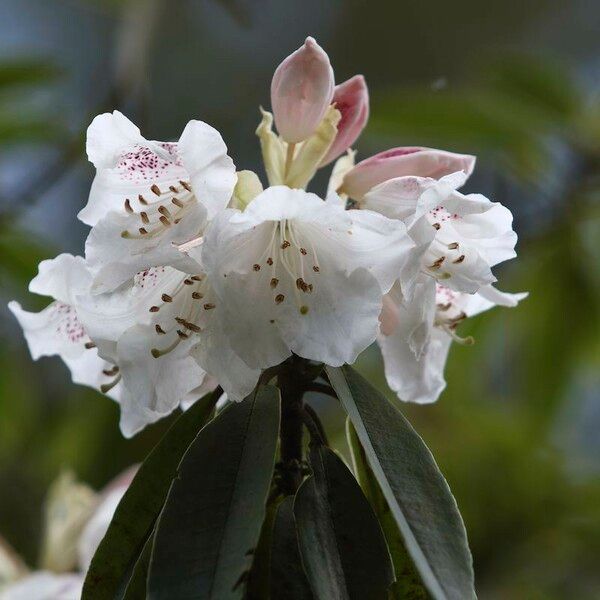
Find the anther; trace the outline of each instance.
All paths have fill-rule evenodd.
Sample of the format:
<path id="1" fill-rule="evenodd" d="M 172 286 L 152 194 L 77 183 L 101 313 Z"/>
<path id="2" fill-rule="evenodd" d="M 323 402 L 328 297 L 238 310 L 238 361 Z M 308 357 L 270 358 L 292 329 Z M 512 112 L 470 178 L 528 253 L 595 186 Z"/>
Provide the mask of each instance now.
<path id="1" fill-rule="evenodd" d="M 166 333 L 159 324 L 156 324 L 155 327 L 156 333 L 159 334 L 164 334 Z"/>
<path id="2" fill-rule="evenodd" d="M 173 197 L 171 200 L 172 203 L 178 207 L 181 208 L 184 206 L 183 202 L 178 199 L 179 198 Z"/>
<path id="3" fill-rule="evenodd" d="M 302 315 L 306 315 L 307 314 L 309 310 L 308 306 L 304 305 L 303 304 L 300 308 L 300 312 Z"/>
<path id="4" fill-rule="evenodd" d="M 177 330 L 177 335 L 178 335 L 180 339 L 186 339 L 190 336 L 184 332 L 180 330 Z"/>
<path id="5" fill-rule="evenodd" d="M 141 235 L 146 235 L 148 233 L 146 229 L 144 227 L 140 227 L 138 230 Z"/>
<path id="6" fill-rule="evenodd" d="M 279 282 L 279 279 L 275 278 L 272 278 L 270 282 L 270 286 L 272 289 L 276 288 Z"/>
<path id="7" fill-rule="evenodd" d="M 281 245 L 281 249 L 285 249 L 291 246 L 290 242 L 286 240 L 284 240 L 284 241 Z"/>
<path id="8" fill-rule="evenodd" d="M 161 297 L 163 301 L 168 303 L 173 301 L 173 298 L 167 294 L 165 293 L 163 293 Z"/>
<path id="9" fill-rule="evenodd" d="M 188 278 L 187 278 L 182 282 L 186 285 L 194 285 L 194 281 Z"/>
<path id="10" fill-rule="evenodd" d="M 141 212 L 140 215 L 141 219 L 144 224 L 148 224 L 149 223 L 149 219 L 147 213 L 145 212 Z"/>
<path id="11" fill-rule="evenodd" d="M 444 304 L 437 304 L 437 309 L 441 311 L 446 311 L 450 309 L 452 305 L 449 301 L 448 303 Z"/>
<path id="12" fill-rule="evenodd" d="M 171 214 L 168 209 L 164 206 L 160 205 L 162 206 L 159 206 L 158 211 L 159 212 L 170 220 L 172 218 Z"/>
<path id="13" fill-rule="evenodd" d="M 268 264 L 266 265 L 272 266 L 273 264 L 273 259 L 270 257 L 268 257 L 266 263 Z"/>
<path id="14" fill-rule="evenodd" d="M 301 247 L 300 249 L 300 253 L 305 256 L 307 255 L 307 251 L 306 249 Z"/>
<path id="15" fill-rule="evenodd" d="M 87 349 L 92 349 L 96 347 L 96 345 L 95 343 L 90 341 L 85 343 L 84 346 Z"/>
<path id="16" fill-rule="evenodd" d="M 149 310 L 149 312 L 154 313 L 159 311 L 159 307 L 157 306 L 151 306 Z"/>
<path id="17" fill-rule="evenodd" d="M 116 365 L 109 369 L 105 369 L 102 371 L 104 375 L 108 376 L 112 376 L 116 375 L 119 371 L 119 367 Z"/>
<path id="18" fill-rule="evenodd" d="M 170 187 L 169 185 L 169 190 L 174 193 L 177 193 L 179 191 L 178 188 L 173 185 L 171 185 Z"/>
<path id="19" fill-rule="evenodd" d="M 199 293 L 201 292 L 194 291 L 192 294 L 192 298 L 195 299 L 201 299 L 203 298 L 203 294 Z"/>
<path id="20" fill-rule="evenodd" d="M 454 242 L 447 245 L 449 246 L 446 246 L 450 249 L 457 249 L 459 247 L 459 243 L 458 242 Z"/>
<path id="21" fill-rule="evenodd" d="M 181 220 L 181 218 L 178 218 L 174 220 L 174 224 L 178 224 Z"/>
<path id="22" fill-rule="evenodd" d="M 103 384 L 100 386 L 100 390 L 102 393 L 106 393 L 109 391 L 118 384 L 121 379 L 121 375 L 118 375 L 113 381 L 109 383 Z"/>
<path id="23" fill-rule="evenodd" d="M 159 196 L 161 195 L 161 191 L 159 187 L 155 184 L 153 184 L 150 189 L 155 195 Z"/>
<path id="24" fill-rule="evenodd" d="M 161 354 L 160 350 L 156 348 L 152 348 L 151 350 L 151 354 L 154 358 L 158 358 L 162 355 Z"/>
<path id="25" fill-rule="evenodd" d="M 200 333 L 202 331 L 200 327 L 193 323 L 186 320 L 185 327 L 192 331 L 196 333 Z"/>
<path id="26" fill-rule="evenodd" d="M 185 325 L 186 321 L 186 319 L 181 317 L 175 317 L 175 321 L 180 324 Z"/>
<path id="27" fill-rule="evenodd" d="M 205 310 L 209 310 L 214 309 L 216 305 L 213 303 L 205 303 L 203 306 L 203 307 Z"/>
<path id="28" fill-rule="evenodd" d="M 433 225 L 434 229 L 439 230 L 441 227 L 442 226 L 438 223 L 434 223 Z"/>
<path id="29" fill-rule="evenodd" d="M 312 268 L 312 269 L 315 273 L 319 273 L 320 272 L 320 268 L 317 266 L 315 264 Z"/>
<path id="30" fill-rule="evenodd" d="M 162 224 L 167 227 L 171 225 L 171 223 L 167 217 L 163 215 L 161 215 L 160 219 L 159 219 Z"/>
<path id="31" fill-rule="evenodd" d="M 128 199 L 126 199 L 124 203 L 124 205 L 126 212 L 130 213 L 130 214 L 134 212 L 132 206 L 131 208 L 130 200 Z"/>
<path id="32" fill-rule="evenodd" d="M 193 279 L 195 281 L 202 281 L 203 277 L 199 275 L 194 275 L 190 278 Z"/>
<path id="33" fill-rule="evenodd" d="M 280 304 L 285 300 L 285 296 L 282 294 L 278 294 L 275 298 L 275 302 L 276 304 Z"/>
<path id="34" fill-rule="evenodd" d="M 253 270 L 259 272 L 261 268 L 259 264 L 254 264 L 253 266 Z"/>
<path id="35" fill-rule="evenodd" d="M 148 205 L 148 203 L 146 199 L 140 194 L 139 196 L 138 194 L 138 201 L 143 205 Z"/>
<path id="36" fill-rule="evenodd" d="M 179 182 L 182 186 L 185 189 L 189 192 L 193 191 L 192 190 L 191 186 L 186 182 L 182 181 L 179 181 Z"/>
<path id="37" fill-rule="evenodd" d="M 125 230 L 121 232 L 121 237 L 127 239 L 131 237 L 129 231 Z"/>
<path id="38" fill-rule="evenodd" d="M 452 261 L 454 263 L 452 264 L 457 264 L 462 263 L 465 259 L 465 255 L 460 255 L 456 260 Z"/>
<path id="39" fill-rule="evenodd" d="M 439 269 L 444 261 L 446 257 L 444 255 L 433 262 L 434 263 L 427 268 L 431 269 Z"/>

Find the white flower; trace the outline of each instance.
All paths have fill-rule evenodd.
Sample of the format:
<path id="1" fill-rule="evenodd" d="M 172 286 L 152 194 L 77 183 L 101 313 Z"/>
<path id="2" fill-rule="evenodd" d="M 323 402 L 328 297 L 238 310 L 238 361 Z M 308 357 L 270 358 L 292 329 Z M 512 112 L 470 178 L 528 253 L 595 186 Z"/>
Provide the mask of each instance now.
<path id="1" fill-rule="evenodd" d="M 420 282 L 416 283 L 414 302 L 404 303 L 397 285 L 385 299 L 381 320 L 381 332 L 378 338 L 384 361 L 385 373 L 388 384 L 401 400 L 422 403 L 435 402 L 446 385 L 443 373 L 448 352 L 452 341 L 469 344 L 474 340 L 470 338 L 460 338 L 455 331 L 457 327 L 465 318 L 473 316 L 498 305 L 512 307 L 525 297 L 527 293 L 511 294 L 501 292 L 490 285 L 482 287 L 477 294 L 461 293 L 439 284 L 431 297 L 431 287 Z"/>
<path id="2" fill-rule="evenodd" d="M 455 190 L 465 182 L 467 175 L 461 171 L 438 179 L 419 177 L 400 177 L 380 184 L 367 193 L 361 202 L 361 206 L 402 221 L 407 227 L 418 247 L 420 271 L 441 282 L 446 286 L 458 291 L 474 293 L 480 288 L 497 281 L 490 268 L 515 256 L 516 233 L 512 230 L 512 213 L 501 204 L 492 202 L 480 194 L 463 195 Z M 404 289 L 404 294 L 410 297 L 410 291 Z M 409 279 L 404 285 L 409 289 Z"/>
<path id="3" fill-rule="evenodd" d="M 79 600 L 81 597 L 84 579 L 84 575 L 77 573 L 71 573 L 57 574 L 47 571 L 36 571 L 15 582 L 2 591 L 0 595 L 0 600 Z"/>
<path id="4" fill-rule="evenodd" d="M 402 224 L 369 211 L 346 211 L 340 199 L 333 194 L 326 202 L 313 194 L 279 185 L 267 189 L 253 200 L 243 212 L 231 210 L 221 214 L 209 227 L 201 251 L 201 259 L 215 289 L 218 304 L 222 305 L 225 331 L 235 352 L 253 369 L 264 368 L 280 363 L 293 352 L 303 357 L 336 365 L 354 361 L 357 355 L 376 338 L 383 294 L 389 290 L 413 245 Z"/>
<path id="5" fill-rule="evenodd" d="M 95 273 L 94 291 L 99 292 L 112 290 L 146 268 L 167 265 L 188 272 L 195 267 L 175 246 L 201 234 L 207 222 L 229 203 L 236 181 L 235 168 L 220 134 L 202 121 L 189 121 L 177 143 L 146 141 L 137 128 L 118 111 L 97 116 L 88 129 L 87 152 L 97 169 L 87 205 L 79 214 L 80 219 L 93 227 L 86 243 L 86 259 Z"/>
<path id="6" fill-rule="evenodd" d="M 91 277 L 83 259 L 67 254 L 62 254 L 54 259 L 42 261 L 39 266 L 39 273 L 30 283 L 29 290 L 34 293 L 54 298 L 54 301 L 39 313 L 34 313 L 23 310 L 18 302 L 12 301 L 8 305 L 22 327 L 32 358 L 36 360 L 43 356 L 59 355 L 70 370 L 73 382 L 98 389 L 113 381 L 115 365 L 99 357 L 95 346 L 82 324 L 75 307 L 76 297 L 87 292 L 91 283 Z M 114 399 L 118 401 L 121 396 L 122 386 L 116 385 L 105 391 Z"/>

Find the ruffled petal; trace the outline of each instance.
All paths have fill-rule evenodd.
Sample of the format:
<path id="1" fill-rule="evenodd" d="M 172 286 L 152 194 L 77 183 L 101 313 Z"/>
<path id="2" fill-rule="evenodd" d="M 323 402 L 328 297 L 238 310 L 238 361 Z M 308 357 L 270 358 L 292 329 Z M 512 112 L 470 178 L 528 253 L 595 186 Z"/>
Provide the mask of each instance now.
<path id="1" fill-rule="evenodd" d="M 220 134 L 212 127 L 201 121 L 190 121 L 184 130 L 179 141 L 179 154 L 183 164 L 189 174 L 193 190 L 197 198 L 207 209 L 209 219 L 214 217 L 216 213 L 225 208 L 232 196 L 237 181 L 234 162 L 227 154 L 227 148 Z"/>

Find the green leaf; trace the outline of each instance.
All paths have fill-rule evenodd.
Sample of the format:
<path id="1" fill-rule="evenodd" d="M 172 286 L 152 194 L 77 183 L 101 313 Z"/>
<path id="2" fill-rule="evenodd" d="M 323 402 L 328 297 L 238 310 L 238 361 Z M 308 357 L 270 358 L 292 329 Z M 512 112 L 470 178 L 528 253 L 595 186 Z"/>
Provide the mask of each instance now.
<path id="1" fill-rule="evenodd" d="M 397 524 L 372 471 L 368 464 L 365 452 L 361 445 L 355 430 L 349 418 L 346 421 L 346 431 L 348 444 L 351 452 L 354 472 L 365 494 L 374 510 L 384 533 L 391 556 L 397 581 L 391 586 L 389 596 L 391 600 L 427 600 L 428 595 L 405 547 Z"/>
<path id="2" fill-rule="evenodd" d="M 271 556 L 271 593 L 270 597 L 274 600 L 281 598 L 287 598 L 291 600 L 313 600 L 313 595 L 302 565 L 293 511 L 294 496 L 288 496 L 279 505 L 275 519 L 272 537 Z"/>
<path id="3" fill-rule="evenodd" d="M 202 430 L 183 457 L 157 525 L 148 581 L 149 597 L 153 599 L 191 598 L 224 600 L 241 597 L 243 590 L 241 583 L 246 575 L 252 553 L 258 540 L 265 513 L 265 504 L 273 472 L 279 425 L 280 412 L 279 391 L 271 385 L 259 389 L 258 393 L 239 403 L 232 403 Z"/>
<path id="4" fill-rule="evenodd" d="M 142 551 L 165 501 L 170 485 L 182 456 L 210 416 L 220 393 L 215 392 L 200 399 L 176 421 L 144 461 L 116 510 L 108 530 L 98 548 L 86 576 L 82 596 L 83 600 L 107 600 L 121 597 L 128 577 Z"/>
<path id="5" fill-rule="evenodd" d="M 32 59 L 18 59 L 8 60 L 0 62 L 0 90 L 9 87 L 19 85 L 36 85 L 55 80 L 61 71 L 49 62 Z"/>
<path id="6" fill-rule="evenodd" d="M 312 446 L 310 454 L 310 461 L 313 473 L 301 486 L 296 495 L 293 508 L 297 526 L 300 551 L 304 567 L 314 594 L 319 600 L 348 599 L 365 600 L 386 598 L 389 585 L 394 581 L 393 569 L 383 534 L 370 505 L 353 476 L 341 459 L 330 449 L 324 446 Z"/>
<path id="7" fill-rule="evenodd" d="M 401 413 L 380 393 L 349 366 L 338 368 L 326 367 L 330 381 L 354 426 L 372 469 L 400 529 L 407 549 L 429 592 L 436 600 L 449 599 L 464 600 L 475 597 L 473 568 L 464 525 L 454 499 L 428 448 Z"/>
<path id="8" fill-rule="evenodd" d="M 153 541 L 153 535 L 150 535 L 147 540 L 141 553 L 133 568 L 131 576 L 127 585 L 123 596 L 123 600 L 139 600 L 146 597 L 147 593 L 147 577 Z"/>

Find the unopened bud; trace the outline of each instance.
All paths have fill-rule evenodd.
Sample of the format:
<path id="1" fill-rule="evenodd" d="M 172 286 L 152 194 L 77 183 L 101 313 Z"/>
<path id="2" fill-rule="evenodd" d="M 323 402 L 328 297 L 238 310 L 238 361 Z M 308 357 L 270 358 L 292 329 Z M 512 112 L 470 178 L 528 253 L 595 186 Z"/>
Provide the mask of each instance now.
<path id="1" fill-rule="evenodd" d="M 467 176 L 472 173 L 476 160 L 474 156 L 460 154 L 434 149 L 419 147 L 400 147 L 380 153 L 360 162 L 345 175 L 341 190 L 353 199 L 360 199 L 375 186 L 385 181 L 399 177 L 407 176 L 428 177 L 437 179 L 462 170 Z"/>
<path id="2" fill-rule="evenodd" d="M 280 136 L 288 143 L 296 143 L 307 139 L 315 130 L 323 118 L 332 100 L 334 89 L 334 74 L 327 55 L 312 37 L 308 37 L 303 46 L 286 58 L 276 69 L 271 85 L 271 100 L 275 123 Z"/>
<path id="3" fill-rule="evenodd" d="M 320 166 L 324 166 L 335 159 L 352 146 L 361 133 L 367 122 L 369 114 L 369 96 L 365 78 L 361 75 L 357 75 L 335 87 L 332 103 L 341 114 L 341 119 L 338 125 L 338 132 L 335 140 L 322 161 Z"/>

